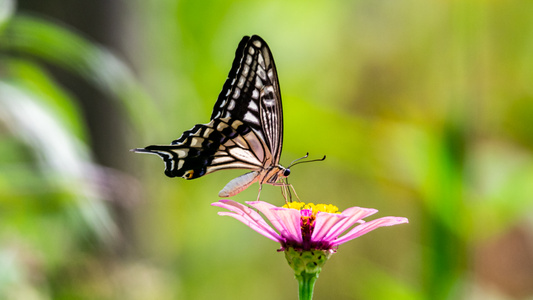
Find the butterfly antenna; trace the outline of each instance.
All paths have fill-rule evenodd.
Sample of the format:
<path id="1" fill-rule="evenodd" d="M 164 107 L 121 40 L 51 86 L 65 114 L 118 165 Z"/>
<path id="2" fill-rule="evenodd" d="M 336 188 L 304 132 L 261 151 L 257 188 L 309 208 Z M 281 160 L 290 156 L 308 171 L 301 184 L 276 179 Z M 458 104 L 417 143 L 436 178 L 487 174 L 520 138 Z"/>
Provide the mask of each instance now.
<path id="1" fill-rule="evenodd" d="M 296 162 L 306 158 L 309 156 L 309 152 L 307 152 L 305 156 L 299 158 L 292 161 L 289 166 L 288 168 L 289 168 L 295 164 Z"/>
<path id="2" fill-rule="evenodd" d="M 305 161 L 299 161 L 301 160 L 308 157 L 308 153 L 307 152 L 306 156 L 300 158 L 295 160 L 290 164 L 288 168 L 289 168 L 298 164 L 303 163 L 307 163 L 311 162 L 322 161 L 326 159 L 326 155 L 324 155 L 324 157 L 320 159 L 316 159 Z"/>

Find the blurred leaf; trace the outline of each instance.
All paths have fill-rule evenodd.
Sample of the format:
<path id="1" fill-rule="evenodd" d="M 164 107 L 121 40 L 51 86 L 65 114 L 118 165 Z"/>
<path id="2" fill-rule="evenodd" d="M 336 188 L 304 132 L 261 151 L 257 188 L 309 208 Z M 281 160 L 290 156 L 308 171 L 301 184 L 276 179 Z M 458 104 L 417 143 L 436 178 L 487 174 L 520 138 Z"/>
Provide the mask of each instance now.
<path id="1" fill-rule="evenodd" d="M 68 124 L 62 124 L 52 109 L 46 105 L 47 101 L 43 101 L 39 96 L 32 93 L 30 89 L 19 87 L 0 81 L 0 105 L 2 113 L 0 119 L 18 138 L 29 146 L 33 153 L 41 170 L 46 173 L 46 179 L 49 183 L 63 191 L 75 195 L 74 202 L 79 212 L 85 219 L 88 225 L 103 238 L 114 234 L 114 225 L 99 200 L 97 192 L 91 185 L 90 177 L 93 173 L 90 155 L 86 147 L 68 128 Z"/>
<path id="2" fill-rule="evenodd" d="M 15 4 L 14 0 L 0 0 L 0 33 L 4 30 L 7 23 L 12 16 L 14 12 L 15 8 Z"/>
<path id="3" fill-rule="evenodd" d="M 2 207 L 0 215 L 0 242 L 4 251 L 11 247 L 16 254 L 12 259 L 12 268 L 2 268 L 0 278 L 13 278 L 0 283 L 0 297 L 27 297 L 29 292 L 36 297 L 45 296 L 46 292 L 40 291 L 39 283 L 32 282 L 32 276 L 40 276 L 44 278 L 54 270 L 63 268 L 77 251 L 81 240 L 94 240 L 108 242 L 117 235 L 115 224 L 102 200 L 103 196 L 95 181 L 95 169 L 86 144 L 75 135 L 80 132 L 82 119 L 74 115 L 76 110 L 73 106 L 65 105 L 65 110 L 61 110 L 60 101 L 69 101 L 58 88 L 33 66 L 24 64 L 14 64 L 25 74 L 24 78 L 30 81 L 0 79 L 0 127 L 9 130 L 0 134 L 1 145 L 0 153 L 7 153 L 11 160 L 0 162 L 0 207 Z M 58 97 L 54 100 L 49 99 L 50 95 Z"/>
<path id="4" fill-rule="evenodd" d="M 475 240 L 483 239 L 503 233 L 510 227 L 518 223 L 529 215 L 529 210 L 533 205 L 533 157 L 527 150 L 497 141 L 487 142 L 477 145 L 471 155 L 470 167 L 473 177 L 472 184 L 469 189 L 470 200 L 467 204 L 473 221 L 473 231 L 467 235 Z"/>
<path id="5" fill-rule="evenodd" d="M 72 31 L 48 21 L 34 17 L 17 15 L 8 22 L 6 30 L 0 35 L 0 51 L 15 51 L 35 55 L 47 62 L 55 64 L 84 78 L 103 91 L 110 94 L 121 101 L 124 107 L 128 109 L 129 115 L 136 121 L 132 124 L 139 125 L 138 131 L 145 132 L 151 128 L 160 124 L 152 121 L 148 127 L 147 120 L 158 120 L 156 111 L 131 73 L 128 67 L 109 51 L 91 43 Z"/>
<path id="6" fill-rule="evenodd" d="M 36 64 L 26 60 L 16 59 L 3 59 L 0 63 L 8 72 L 3 79 L 13 85 L 18 86 L 22 89 L 29 91 L 33 94 L 38 95 L 38 99 L 47 107 L 52 110 L 54 115 L 57 117 L 59 122 L 65 125 L 64 128 L 70 131 L 79 139 L 86 141 L 86 130 L 82 121 L 83 118 L 79 110 L 74 104 L 74 99 L 52 80 L 52 76 L 48 73 L 44 71 Z"/>

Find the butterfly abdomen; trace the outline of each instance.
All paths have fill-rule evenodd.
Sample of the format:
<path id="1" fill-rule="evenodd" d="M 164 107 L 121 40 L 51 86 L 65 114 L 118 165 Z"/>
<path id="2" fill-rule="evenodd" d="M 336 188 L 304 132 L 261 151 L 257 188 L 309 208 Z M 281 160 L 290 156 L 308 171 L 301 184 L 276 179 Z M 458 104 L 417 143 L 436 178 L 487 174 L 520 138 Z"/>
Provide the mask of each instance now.
<path id="1" fill-rule="evenodd" d="M 244 190 L 259 179 L 260 172 L 256 171 L 253 171 L 242 175 L 230 181 L 219 193 L 219 197 L 231 197 L 239 193 Z"/>

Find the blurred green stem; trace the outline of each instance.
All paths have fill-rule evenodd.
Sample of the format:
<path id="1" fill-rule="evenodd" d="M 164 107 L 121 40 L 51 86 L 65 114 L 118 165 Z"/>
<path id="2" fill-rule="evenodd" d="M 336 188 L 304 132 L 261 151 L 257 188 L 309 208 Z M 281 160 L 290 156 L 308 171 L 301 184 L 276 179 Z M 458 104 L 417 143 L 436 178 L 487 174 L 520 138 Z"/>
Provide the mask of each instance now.
<path id="1" fill-rule="evenodd" d="M 461 276 L 465 271 L 467 266 L 465 260 L 468 255 L 465 244 L 461 238 L 451 231 L 439 220 L 433 219 L 427 223 L 428 227 L 427 236 L 433 252 L 427 254 L 425 261 L 426 263 L 426 270 L 429 271 L 426 275 L 426 295 L 431 295 L 432 299 L 455 299 L 461 295 L 460 284 Z"/>
<path id="2" fill-rule="evenodd" d="M 426 273 L 424 273 L 426 294 L 431 295 L 431 299 L 454 299 L 461 298 L 461 275 L 466 273 L 467 266 L 468 250 L 467 243 L 462 235 L 469 230 L 470 219 L 465 207 L 464 190 L 465 170 L 466 134 L 464 130 L 467 126 L 463 123 L 457 122 L 445 126 L 436 148 L 435 155 L 437 163 L 429 166 L 433 176 L 429 182 L 428 188 L 427 201 L 430 205 L 427 214 L 425 237 L 430 250 L 426 252 L 424 262 Z"/>

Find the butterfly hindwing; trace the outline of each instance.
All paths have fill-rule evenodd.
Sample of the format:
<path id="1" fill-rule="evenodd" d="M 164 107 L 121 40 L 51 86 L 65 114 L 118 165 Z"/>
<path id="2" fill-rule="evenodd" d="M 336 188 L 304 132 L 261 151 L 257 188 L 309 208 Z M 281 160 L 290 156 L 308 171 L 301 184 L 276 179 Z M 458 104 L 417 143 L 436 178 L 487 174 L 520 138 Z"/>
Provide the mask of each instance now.
<path id="1" fill-rule="evenodd" d="M 255 132 L 242 122 L 231 118 L 223 118 L 214 120 L 207 124 L 199 124 L 184 132 L 180 138 L 176 140 L 170 145 L 156 145 L 148 146 L 142 149 L 134 149 L 138 152 L 147 152 L 159 155 L 165 162 L 165 174 L 170 177 L 182 177 L 188 179 L 194 179 L 221 169 L 257 169 L 262 167 L 264 161 L 270 154 Z"/>

